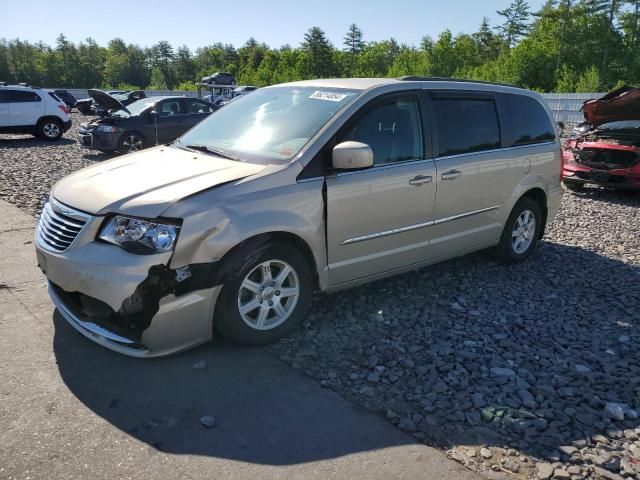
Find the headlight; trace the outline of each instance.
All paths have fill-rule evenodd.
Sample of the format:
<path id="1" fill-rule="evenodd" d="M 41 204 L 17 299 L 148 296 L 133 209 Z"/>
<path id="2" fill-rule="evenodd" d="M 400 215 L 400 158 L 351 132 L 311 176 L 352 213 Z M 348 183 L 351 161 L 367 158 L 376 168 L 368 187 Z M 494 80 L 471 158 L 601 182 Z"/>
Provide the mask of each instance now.
<path id="1" fill-rule="evenodd" d="M 108 133 L 113 133 L 117 131 L 118 130 L 115 126 L 100 125 L 95 128 L 96 133 L 97 132 Z"/>
<path id="2" fill-rule="evenodd" d="M 173 251 L 180 227 L 174 224 L 154 222 L 140 219 L 116 215 L 107 222 L 100 231 L 99 238 L 107 242 L 112 243 L 121 247 L 125 250 L 133 253 L 144 254 L 149 254 Z"/>

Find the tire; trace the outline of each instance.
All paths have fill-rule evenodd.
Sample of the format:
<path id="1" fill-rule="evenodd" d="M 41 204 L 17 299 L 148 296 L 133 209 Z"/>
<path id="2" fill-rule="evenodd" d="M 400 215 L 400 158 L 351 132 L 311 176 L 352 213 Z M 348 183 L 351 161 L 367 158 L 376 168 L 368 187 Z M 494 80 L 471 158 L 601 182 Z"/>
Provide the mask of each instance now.
<path id="1" fill-rule="evenodd" d="M 45 140 L 50 141 L 55 141 L 60 139 L 64 133 L 62 124 L 59 119 L 52 118 L 48 118 L 39 121 L 36 127 L 36 132 L 37 136 Z"/>
<path id="2" fill-rule="evenodd" d="M 528 258 L 533 252 L 537 244 L 543 225 L 543 216 L 539 204 L 530 198 L 526 197 L 520 199 L 514 207 L 508 218 L 501 236 L 500 242 L 496 250 L 498 259 L 504 263 L 509 264 L 513 264 L 522 262 Z M 529 222 L 532 217 L 533 225 Z"/>
<path id="3" fill-rule="evenodd" d="M 313 288 L 313 274 L 308 262 L 303 255 L 290 244 L 276 243 L 267 243 L 255 248 L 251 245 L 240 249 L 234 256 L 217 303 L 215 311 L 214 326 L 228 339 L 239 344 L 257 346 L 269 344 L 292 332 L 301 322 L 309 305 Z M 279 275 L 287 267 L 291 269 L 281 282 Z M 270 270 L 272 280 L 264 276 L 265 265 Z M 247 308 L 242 315 L 241 307 Z M 294 294 L 297 285 L 297 295 Z"/>
<path id="4" fill-rule="evenodd" d="M 584 183 L 578 182 L 567 181 L 563 181 L 564 186 L 569 190 L 573 192 L 582 192 L 586 189 Z"/>
<path id="5" fill-rule="evenodd" d="M 118 151 L 123 154 L 136 152 L 141 150 L 145 148 L 145 141 L 143 136 L 137 132 L 125 132 L 120 138 L 118 142 Z"/>

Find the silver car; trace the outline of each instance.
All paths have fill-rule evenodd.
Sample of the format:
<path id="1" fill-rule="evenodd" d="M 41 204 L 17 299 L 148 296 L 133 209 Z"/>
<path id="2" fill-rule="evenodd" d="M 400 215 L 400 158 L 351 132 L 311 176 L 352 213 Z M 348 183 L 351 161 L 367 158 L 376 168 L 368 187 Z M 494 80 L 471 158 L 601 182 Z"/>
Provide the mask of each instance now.
<path id="1" fill-rule="evenodd" d="M 407 77 L 400 79 L 345 79 L 301 81 L 260 89 L 233 102 L 194 127 L 173 144 L 128 155 L 78 171 L 56 183 L 41 216 L 36 235 L 37 262 L 47 277 L 51 298 L 64 318 L 83 335 L 112 350 L 138 357 L 164 356 L 209 341 L 216 330 L 236 342 L 255 345 L 270 343 L 299 326 L 314 291 L 336 291 L 492 246 L 505 262 L 521 262 L 531 255 L 547 224 L 555 216 L 561 197 L 559 140 L 549 112 L 537 93 L 501 85 Z"/>

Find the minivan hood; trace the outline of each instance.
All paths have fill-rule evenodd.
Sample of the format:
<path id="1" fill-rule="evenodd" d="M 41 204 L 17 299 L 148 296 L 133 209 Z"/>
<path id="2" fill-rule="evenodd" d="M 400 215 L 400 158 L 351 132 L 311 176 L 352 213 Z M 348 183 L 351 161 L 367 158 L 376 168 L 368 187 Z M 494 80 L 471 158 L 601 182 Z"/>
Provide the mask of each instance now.
<path id="1" fill-rule="evenodd" d="M 105 92 L 98 90 L 93 89 L 89 89 L 88 92 L 89 96 L 99 105 L 107 111 L 115 111 L 122 110 L 128 113 L 130 113 L 129 111 L 121 102 L 111 95 Z"/>
<path id="2" fill-rule="evenodd" d="M 177 200 L 218 185 L 256 174 L 263 170 L 266 166 L 241 162 L 170 147 L 161 146 L 98 164 L 78 171 L 60 180 L 53 188 L 52 195 L 59 201 L 69 206 L 91 214 L 124 213 L 134 216 L 154 218 L 159 216 Z"/>

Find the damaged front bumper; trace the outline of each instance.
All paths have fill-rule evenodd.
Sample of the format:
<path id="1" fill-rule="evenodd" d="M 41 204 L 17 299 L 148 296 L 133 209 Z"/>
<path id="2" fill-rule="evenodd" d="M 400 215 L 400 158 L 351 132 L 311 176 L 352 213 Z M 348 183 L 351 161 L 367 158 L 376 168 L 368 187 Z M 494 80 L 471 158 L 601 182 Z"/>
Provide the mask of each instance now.
<path id="1" fill-rule="evenodd" d="M 190 266 L 173 271 L 167 266 L 172 254 L 137 255 L 124 251 L 119 247 L 94 240 L 104 217 L 91 217 L 68 248 L 61 252 L 53 251 L 36 232 L 36 251 L 39 266 L 47 278 L 50 297 L 60 313 L 70 325 L 86 337 L 111 350 L 134 357 L 159 357 L 187 349 L 211 340 L 214 309 L 221 286 L 197 277 L 200 272 L 196 266 L 192 270 L 197 273 L 192 278 Z M 215 264 L 207 265 L 207 275 L 213 270 Z"/>

